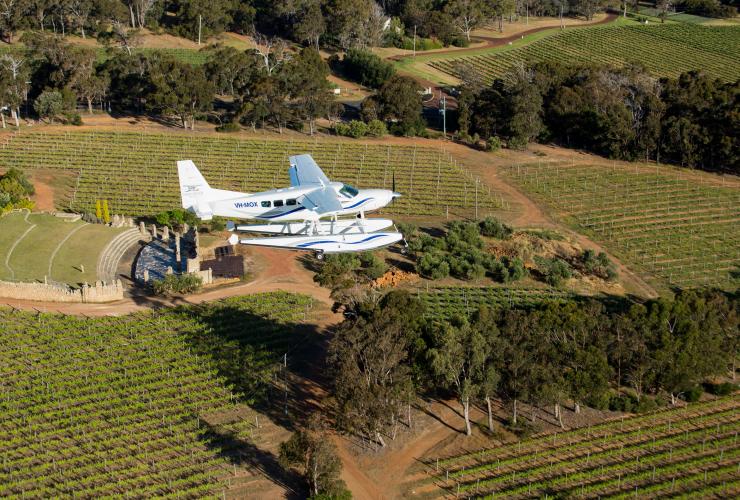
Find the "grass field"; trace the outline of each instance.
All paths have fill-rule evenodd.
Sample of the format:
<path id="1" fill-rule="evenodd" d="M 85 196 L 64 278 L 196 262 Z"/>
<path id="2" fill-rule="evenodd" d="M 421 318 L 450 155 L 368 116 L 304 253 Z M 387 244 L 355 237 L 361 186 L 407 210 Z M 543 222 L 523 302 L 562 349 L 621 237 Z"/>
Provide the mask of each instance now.
<path id="1" fill-rule="evenodd" d="M 414 486 L 415 493 L 423 498 L 443 497 L 530 498 L 644 498 L 659 497 L 684 498 L 736 498 L 740 493 L 740 443 L 737 438 L 740 427 L 740 396 L 736 395 L 713 401 L 612 421 L 561 433 L 537 436 L 514 443 L 468 452 L 454 457 L 425 458 L 427 477 Z"/>
<path id="2" fill-rule="evenodd" d="M 709 75 L 727 81 L 733 81 L 740 77 L 740 27 L 708 27 L 687 23 L 672 23 L 663 25 L 608 25 L 570 29 L 546 36 L 525 45 L 497 50 L 472 56 L 432 59 L 427 63 L 435 69 L 457 77 L 456 68 L 459 63 L 468 64 L 477 69 L 488 82 L 503 75 L 513 66 L 522 62 L 554 61 L 569 64 L 606 64 L 620 67 L 632 62 L 638 62 L 656 76 L 676 77 L 683 72 L 691 70 L 702 70 Z"/>
<path id="3" fill-rule="evenodd" d="M 29 281 L 43 282 L 45 278 L 49 280 L 66 283 L 74 286 L 85 282 L 93 283 L 97 280 L 96 267 L 99 256 L 105 246 L 117 235 L 125 229 L 116 229 L 101 225 L 91 225 L 80 221 L 71 222 L 46 214 L 29 214 L 25 212 L 14 212 L 0 218 L 0 280 Z"/>
<path id="4" fill-rule="evenodd" d="M 233 492 L 240 482 L 247 487 L 261 476 L 257 470 L 241 467 L 256 459 L 262 434 L 253 410 L 244 404 L 271 379 L 281 355 L 300 344 L 308 333 L 297 326 L 310 314 L 312 298 L 288 293 L 272 293 L 232 299 L 203 306 L 174 309 L 114 318 L 89 318 L 0 310 L 0 416 L 0 498 L 122 498 L 134 493 L 135 497 L 206 498 L 238 497 L 252 490 Z"/>
<path id="5" fill-rule="evenodd" d="M 732 288 L 737 286 L 740 269 L 740 188 L 734 179 L 729 179 L 725 186 L 721 177 L 699 172 L 689 173 L 676 167 L 628 165 L 570 165 L 555 163 L 542 163 L 530 165 L 514 165 L 505 170 L 513 181 L 548 206 L 567 223 L 605 245 L 618 257 L 659 289 L 675 286 L 686 287 L 708 285 Z"/>
<path id="6" fill-rule="evenodd" d="M 192 158 L 213 187 L 249 192 L 288 186 L 288 155 L 310 152 L 330 178 L 361 186 L 391 188 L 395 175 L 396 189 L 404 195 L 386 210 L 393 214 L 438 215 L 474 215 L 484 216 L 503 205 L 502 200 L 474 179 L 442 149 L 410 146 L 391 146 L 344 141 L 288 141 L 179 134 L 120 133 L 109 132 L 37 132 L 14 134 L 0 148 L 0 162 L 25 169 L 42 168 L 77 173 L 76 187 L 67 199 L 57 200 L 57 206 L 78 211 L 94 211 L 96 199 L 108 199 L 112 213 L 134 216 L 149 215 L 181 206 L 175 161 Z"/>

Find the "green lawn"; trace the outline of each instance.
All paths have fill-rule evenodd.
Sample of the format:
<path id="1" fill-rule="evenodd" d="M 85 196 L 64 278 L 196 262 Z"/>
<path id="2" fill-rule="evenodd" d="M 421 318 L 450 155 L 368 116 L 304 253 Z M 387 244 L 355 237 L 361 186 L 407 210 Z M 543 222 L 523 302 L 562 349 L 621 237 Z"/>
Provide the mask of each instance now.
<path id="1" fill-rule="evenodd" d="M 12 272 L 6 265 L 6 258 L 14 242 L 33 224 L 25 221 L 26 213 L 15 212 L 8 214 L 0 219 L 0 279 L 10 279 L 14 276 Z"/>
<path id="2" fill-rule="evenodd" d="M 81 221 L 71 222 L 46 214 L 11 213 L 0 219 L 0 279 L 26 281 L 43 281 L 45 277 L 55 281 L 76 285 L 83 282 L 91 283 L 97 280 L 96 271 L 98 257 L 107 244 L 118 234 L 125 229 L 114 229 L 100 225 L 88 225 Z M 84 265 L 85 273 L 80 272 L 80 264 Z"/>
<path id="3" fill-rule="evenodd" d="M 15 280 L 32 281 L 43 281 L 44 277 L 49 275 L 49 264 L 51 256 L 60 241 L 78 226 L 82 224 L 81 222 L 67 222 L 49 215 L 39 214 L 31 214 L 27 220 L 36 226 L 21 239 L 17 244 L 9 259 L 9 264 L 13 271 Z"/>
<path id="4" fill-rule="evenodd" d="M 105 247 L 115 236 L 129 228 L 112 228 L 96 224 L 88 224 L 74 233 L 59 250 L 53 262 L 51 275 L 52 279 L 70 284 L 91 283 L 97 280 L 96 270 L 98 258 Z M 81 264 L 84 268 L 84 274 L 81 270 Z"/>

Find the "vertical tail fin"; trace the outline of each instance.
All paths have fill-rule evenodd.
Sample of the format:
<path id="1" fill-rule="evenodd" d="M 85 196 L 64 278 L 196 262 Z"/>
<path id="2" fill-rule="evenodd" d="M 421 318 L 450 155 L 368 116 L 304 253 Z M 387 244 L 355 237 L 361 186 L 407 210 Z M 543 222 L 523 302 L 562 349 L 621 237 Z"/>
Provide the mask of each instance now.
<path id="1" fill-rule="evenodd" d="M 210 207 L 207 202 L 207 196 L 211 189 L 209 185 L 192 160 L 183 160 L 177 162 L 182 204 L 182 208 L 192 211 L 201 219 L 208 220 L 213 216 Z"/>

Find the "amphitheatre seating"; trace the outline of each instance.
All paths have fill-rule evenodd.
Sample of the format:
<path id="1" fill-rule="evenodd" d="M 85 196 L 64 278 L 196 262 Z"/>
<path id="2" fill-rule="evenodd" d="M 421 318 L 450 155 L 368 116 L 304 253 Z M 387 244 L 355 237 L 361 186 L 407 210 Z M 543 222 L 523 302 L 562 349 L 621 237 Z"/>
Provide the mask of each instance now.
<path id="1" fill-rule="evenodd" d="M 146 283 L 145 276 L 145 270 L 148 274 L 149 280 L 159 280 L 164 279 L 168 271 L 168 268 L 172 268 L 173 272 L 177 273 L 181 271 L 180 265 L 176 258 L 176 246 L 175 239 L 173 238 L 166 242 L 159 239 L 153 240 L 141 249 L 136 259 L 135 272 L 135 280 L 139 283 Z M 194 245 L 190 240 L 184 238 L 180 239 L 182 259 L 185 259 L 194 254 L 195 250 Z"/>
<path id="2" fill-rule="evenodd" d="M 118 235 L 108 244 L 99 257 L 97 268 L 97 274 L 100 279 L 107 282 L 111 282 L 116 279 L 116 272 L 123 256 L 131 247 L 141 241 L 144 237 L 138 229 L 131 229 Z"/>

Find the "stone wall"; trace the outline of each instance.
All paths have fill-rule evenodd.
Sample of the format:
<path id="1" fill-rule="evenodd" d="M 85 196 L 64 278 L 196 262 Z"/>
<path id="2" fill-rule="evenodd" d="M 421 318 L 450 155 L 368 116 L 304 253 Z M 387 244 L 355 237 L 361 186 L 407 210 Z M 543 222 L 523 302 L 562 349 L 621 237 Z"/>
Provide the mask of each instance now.
<path id="1" fill-rule="evenodd" d="M 206 269 L 201 271 L 200 270 L 191 272 L 190 274 L 193 274 L 201 277 L 203 285 L 209 285 L 213 283 L 213 279 L 212 270 L 210 269 Z"/>
<path id="2" fill-rule="evenodd" d="M 96 303 L 109 302 L 123 299 L 123 285 L 119 279 L 110 284 L 99 282 L 92 286 L 86 285 L 79 289 L 74 289 L 62 286 L 41 283 L 11 282 L 0 281 L 0 297 L 13 299 L 38 301 L 57 302 Z"/>

